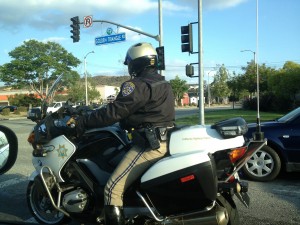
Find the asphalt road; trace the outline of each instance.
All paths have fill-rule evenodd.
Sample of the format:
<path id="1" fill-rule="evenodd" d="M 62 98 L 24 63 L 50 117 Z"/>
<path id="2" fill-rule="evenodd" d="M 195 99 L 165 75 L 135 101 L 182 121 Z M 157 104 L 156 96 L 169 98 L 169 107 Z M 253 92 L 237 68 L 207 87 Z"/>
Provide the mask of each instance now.
<path id="1" fill-rule="evenodd" d="M 299 173 L 291 173 L 289 174 L 283 174 L 273 182 L 263 183 L 249 181 L 249 193 L 251 200 L 250 207 L 247 209 L 235 199 L 240 214 L 241 220 L 243 225 L 277 225 L 281 224 L 288 225 L 300 225 L 300 178 Z M 31 148 L 27 141 L 27 137 L 34 124 L 33 122 L 25 119 L 21 120 L 12 120 L 0 121 L 0 124 L 7 126 L 16 132 L 19 143 L 19 152 L 16 164 L 10 171 L 0 177 L 0 220 L 23 221 L 32 223 L 36 223 L 29 212 L 26 200 L 26 190 L 29 177 L 33 170 L 31 162 Z M 185 114 L 192 112 L 185 111 Z"/>

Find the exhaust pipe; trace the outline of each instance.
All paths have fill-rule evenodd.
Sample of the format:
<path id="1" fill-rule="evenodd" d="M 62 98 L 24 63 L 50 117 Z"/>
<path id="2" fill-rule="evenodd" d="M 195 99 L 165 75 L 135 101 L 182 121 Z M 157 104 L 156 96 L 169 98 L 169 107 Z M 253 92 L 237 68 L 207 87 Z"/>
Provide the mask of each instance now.
<path id="1" fill-rule="evenodd" d="M 227 225 L 229 221 L 229 217 L 226 208 L 222 207 L 223 206 L 216 205 L 213 209 L 207 212 L 196 213 L 192 215 L 183 215 L 179 217 L 173 218 L 175 217 L 169 218 L 166 222 L 165 220 L 165 224 L 172 225 L 177 225 L 181 224 L 188 225 L 200 225 L 198 224 L 205 225 Z"/>

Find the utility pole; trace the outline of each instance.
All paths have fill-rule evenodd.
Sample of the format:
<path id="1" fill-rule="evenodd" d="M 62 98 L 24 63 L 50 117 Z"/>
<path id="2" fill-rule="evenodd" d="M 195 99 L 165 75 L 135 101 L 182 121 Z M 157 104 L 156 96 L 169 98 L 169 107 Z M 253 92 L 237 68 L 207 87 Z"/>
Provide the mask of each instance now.
<path id="1" fill-rule="evenodd" d="M 87 78 L 86 63 L 86 58 L 90 53 L 94 53 L 94 51 L 91 51 L 87 53 L 84 58 L 84 67 L 85 81 L 85 86 L 86 100 L 86 106 L 90 105 L 88 103 L 88 85 Z"/>

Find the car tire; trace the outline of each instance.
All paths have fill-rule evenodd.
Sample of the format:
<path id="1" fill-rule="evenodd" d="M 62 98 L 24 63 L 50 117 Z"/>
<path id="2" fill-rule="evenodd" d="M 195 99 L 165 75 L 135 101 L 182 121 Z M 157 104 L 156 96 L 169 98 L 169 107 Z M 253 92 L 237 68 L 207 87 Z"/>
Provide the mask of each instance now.
<path id="1" fill-rule="evenodd" d="M 259 181 L 263 182 L 270 181 L 276 178 L 280 172 L 281 168 L 281 161 L 279 156 L 275 150 L 270 147 L 266 145 L 265 145 L 252 156 L 243 167 L 243 173 L 250 179 L 255 181 Z"/>

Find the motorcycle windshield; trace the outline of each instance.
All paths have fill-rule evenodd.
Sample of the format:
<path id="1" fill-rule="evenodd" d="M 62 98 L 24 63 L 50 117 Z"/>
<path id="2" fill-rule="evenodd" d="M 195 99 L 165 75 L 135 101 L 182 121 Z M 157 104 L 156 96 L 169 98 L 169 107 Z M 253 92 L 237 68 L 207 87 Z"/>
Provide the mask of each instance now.
<path id="1" fill-rule="evenodd" d="M 50 102 L 53 97 L 56 90 L 59 86 L 62 81 L 62 79 L 63 75 L 59 75 L 50 88 L 48 93 L 43 101 L 41 109 L 42 111 L 42 115 L 46 115 L 47 109 L 48 106 Z"/>

